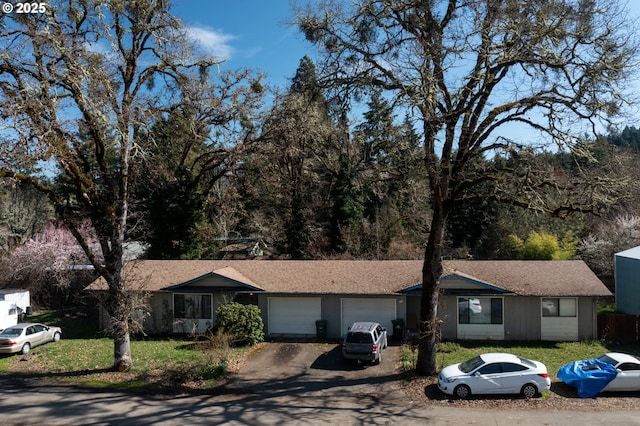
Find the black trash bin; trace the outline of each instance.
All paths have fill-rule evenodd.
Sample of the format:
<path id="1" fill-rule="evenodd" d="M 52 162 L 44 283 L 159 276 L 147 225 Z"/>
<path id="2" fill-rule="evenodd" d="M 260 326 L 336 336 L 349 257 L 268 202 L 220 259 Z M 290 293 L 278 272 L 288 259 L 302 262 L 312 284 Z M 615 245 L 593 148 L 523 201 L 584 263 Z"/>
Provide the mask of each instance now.
<path id="1" fill-rule="evenodd" d="M 403 339 L 404 335 L 405 321 L 401 318 L 397 318 L 399 319 L 392 320 L 393 330 L 393 332 L 392 339 L 396 341 L 400 341 Z"/>
<path id="2" fill-rule="evenodd" d="M 316 337 L 319 339 L 326 339 L 327 337 L 327 321 L 325 320 L 317 320 L 316 323 Z"/>

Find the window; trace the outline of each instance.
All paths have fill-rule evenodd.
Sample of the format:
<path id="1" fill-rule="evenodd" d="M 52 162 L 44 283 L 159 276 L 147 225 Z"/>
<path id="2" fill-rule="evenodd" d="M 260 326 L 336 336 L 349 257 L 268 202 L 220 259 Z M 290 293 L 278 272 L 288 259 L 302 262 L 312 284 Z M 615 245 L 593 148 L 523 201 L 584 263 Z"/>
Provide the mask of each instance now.
<path id="1" fill-rule="evenodd" d="M 640 364 L 632 363 L 623 363 L 618 366 L 618 368 L 619 370 L 624 371 L 633 371 L 640 370 Z"/>
<path id="2" fill-rule="evenodd" d="M 474 298 L 458 297 L 459 324 L 503 324 L 503 298 L 490 298 L 486 297 Z"/>
<path id="3" fill-rule="evenodd" d="M 504 373 L 517 372 L 527 370 L 527 367 L 522 365 L 511 363 L 503 363 L 502 365 L 502 369 Z"/>
<path id="4" fill-rule="evenodd" d="M 212 319 L 212 295 L 185 294 L 174 294 L 174 317 L 177 318 L 200 319 Z"/>
<path id="5" fill-rule="evenodd" d="M 478 373 L 483 374 L 492 374 L 501 373 L 502 371 L 502 367 L 500 363 L 494 363 L 492 364 L 488 364 L 484 366 L 478 370 Z"/>
<path id="6" fill-rule="evenodd" d="M 360 332 L 348 332 L 346 341 L 349 343 L 362 344 L 367 344 L 372 343 L 375 341 L 370 333 Z"/>
<path id="7" fill-rule="evenodd" d="M 577 317 L 576 298 L 543 298 L 541 304 L 543 317 Z"/>
<path id="8" fill-rule="evenodd" d="M 472 371 L 476 368 L 484 363 L 484 362 L 480 356 L 475 357 L 463 362 L 459 365 L 459 369 L 464 373 L 468 373 Z"/>

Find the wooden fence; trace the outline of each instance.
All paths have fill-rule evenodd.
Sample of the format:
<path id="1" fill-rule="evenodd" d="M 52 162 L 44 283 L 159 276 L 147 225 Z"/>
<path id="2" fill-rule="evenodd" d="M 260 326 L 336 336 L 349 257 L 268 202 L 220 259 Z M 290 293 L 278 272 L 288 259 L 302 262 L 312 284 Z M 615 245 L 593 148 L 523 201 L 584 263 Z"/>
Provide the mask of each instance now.
<path id="1" fill-rule="evenodd" d="M 636 315 L 614 314 L 598 314 L 597 320 L 598 332 L 598 338 L 603 340 L 628 344 L 640 342 L 640 316 Z"/>

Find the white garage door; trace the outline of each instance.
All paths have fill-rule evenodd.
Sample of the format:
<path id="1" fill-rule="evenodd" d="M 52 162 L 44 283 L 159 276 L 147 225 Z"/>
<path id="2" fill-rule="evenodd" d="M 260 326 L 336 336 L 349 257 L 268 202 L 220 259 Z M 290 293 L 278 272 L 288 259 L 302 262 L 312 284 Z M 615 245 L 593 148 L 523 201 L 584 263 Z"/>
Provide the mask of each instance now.
<path id="1" fill-rule="evenodd" d="M 389 336 L 393 333 L 393 328 L 392 320 L 397 319 L 396 302 L 395 298 L 372 298 L 368 299 L 352 298 L 343 298 L 341 301 L 342 335 L 346 334 L 349 326 L 355 322 L 362 321 L 366 321 L 377 322 L 387 329 Z"/>
<path id="2" fill-rule="evenodd" d="M 316 326 L 315 321 L 321 319 L 321 298 L 305 297 L 272 297 L 268 299 L 268 334 L 297 334 L 316 335 Z"/>

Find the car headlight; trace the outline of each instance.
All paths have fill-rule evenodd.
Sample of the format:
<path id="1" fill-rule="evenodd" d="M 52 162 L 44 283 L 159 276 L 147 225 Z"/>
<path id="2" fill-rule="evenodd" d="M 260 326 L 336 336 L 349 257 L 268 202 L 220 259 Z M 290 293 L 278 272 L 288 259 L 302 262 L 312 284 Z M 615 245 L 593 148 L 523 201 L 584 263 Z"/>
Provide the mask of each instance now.
<path id="1" fill-rule="evenodd" d="M 457 377 L 449 377 L 442 380 L 446 383 L 453 383 L 459 378 Z"/>

